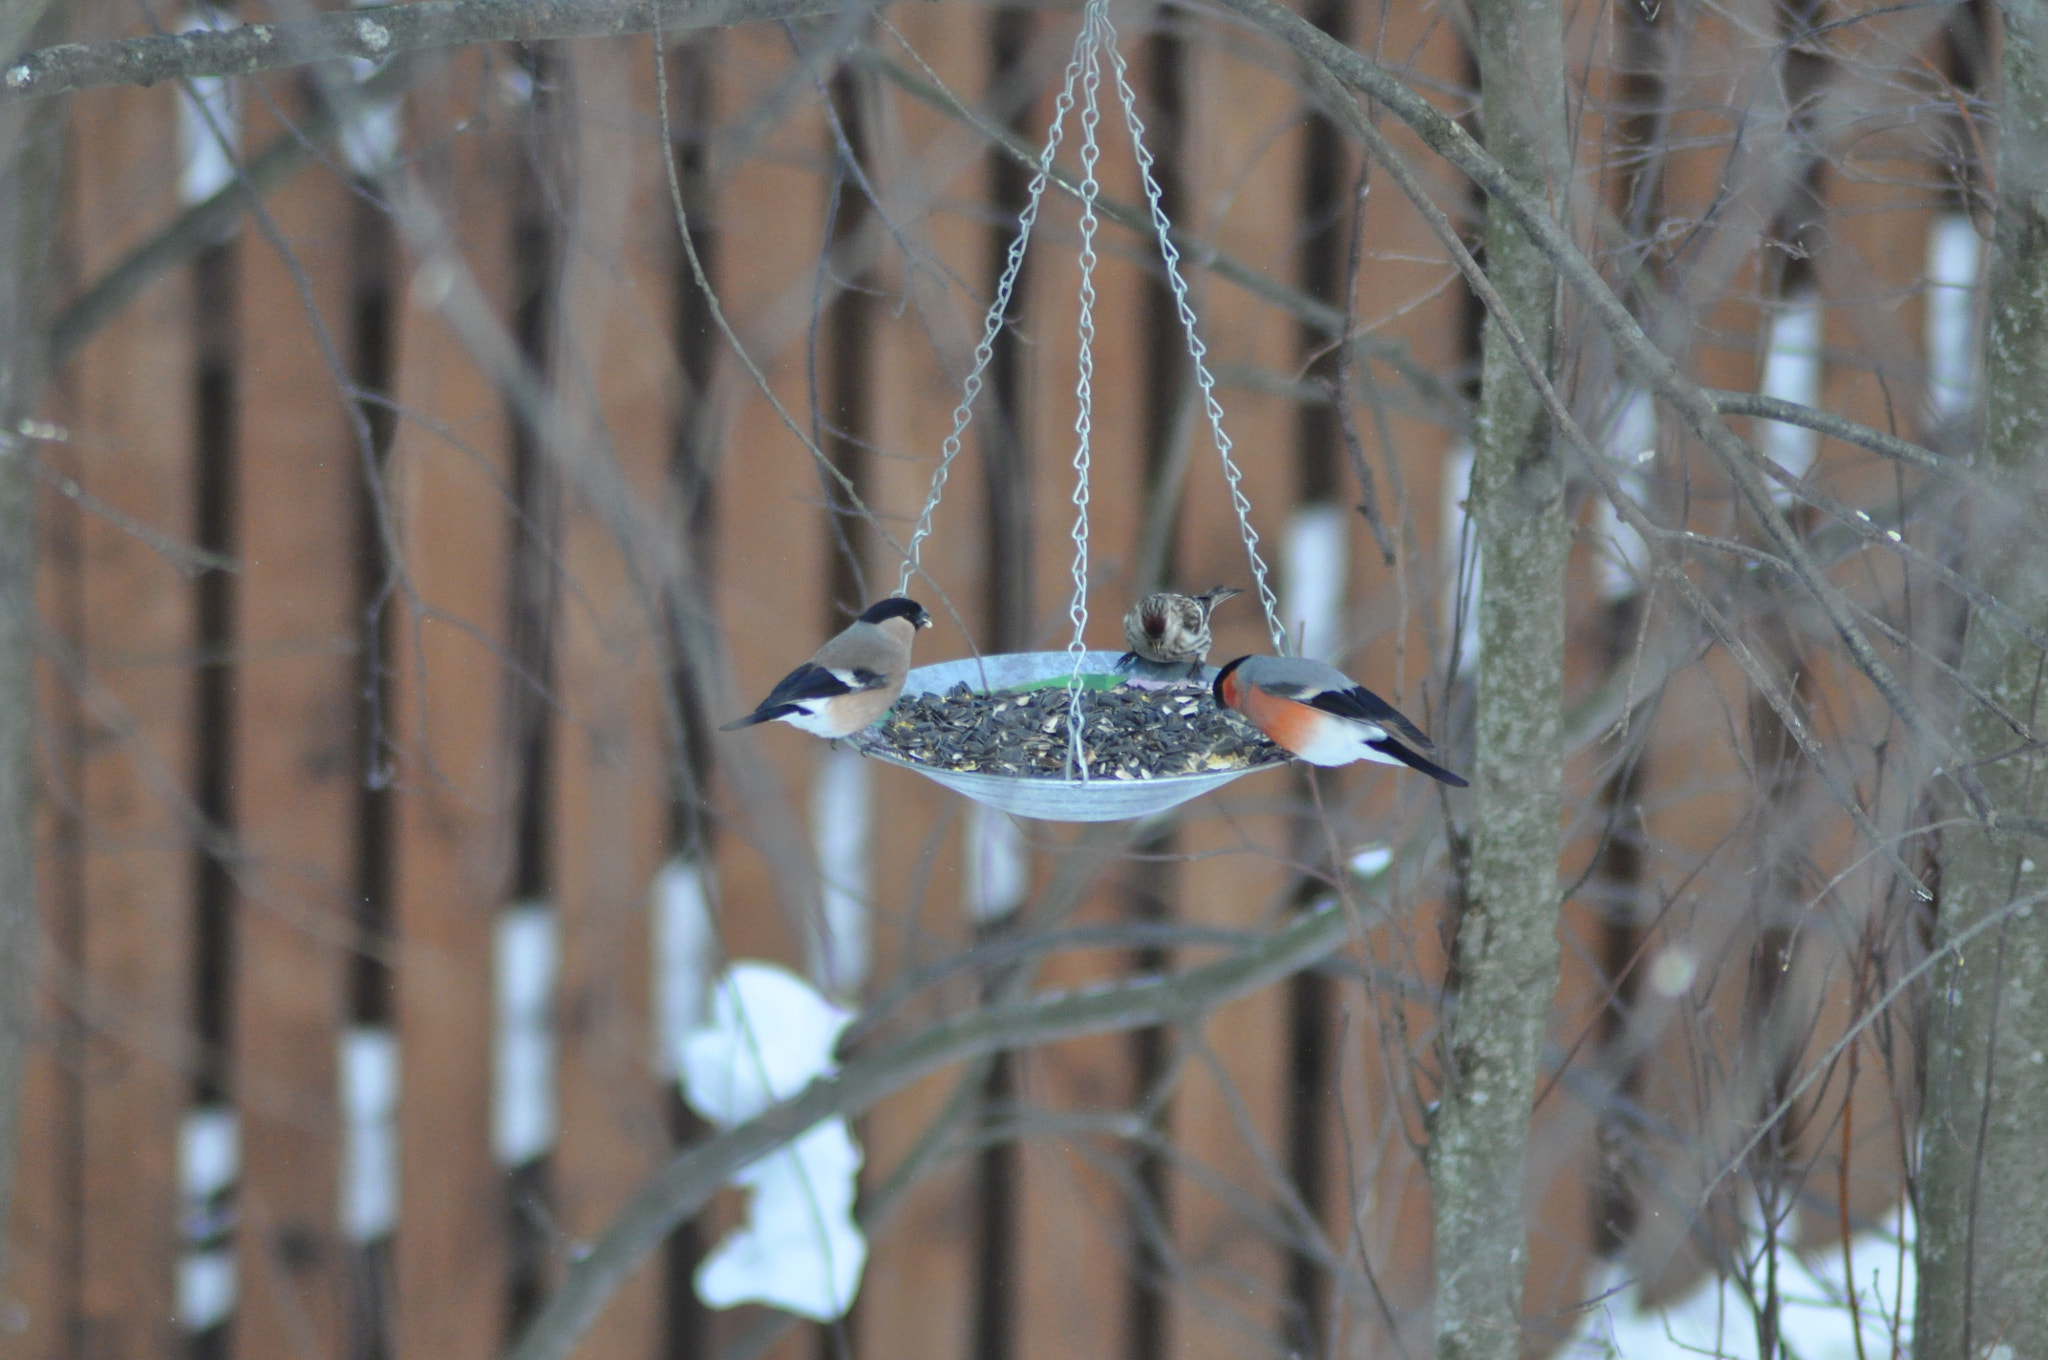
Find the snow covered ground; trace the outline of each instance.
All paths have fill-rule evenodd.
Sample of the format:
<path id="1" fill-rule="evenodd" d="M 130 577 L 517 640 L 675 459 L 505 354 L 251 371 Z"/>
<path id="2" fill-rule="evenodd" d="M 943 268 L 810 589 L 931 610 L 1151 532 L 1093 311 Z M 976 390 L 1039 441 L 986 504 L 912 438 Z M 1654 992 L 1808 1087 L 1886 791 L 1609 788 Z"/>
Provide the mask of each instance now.
<path id="1" fill-rule="evenodd" d="M 1915 1288 L 1911 1217 L 1906 1218 L 1903 1233 L 1864 1234 L 1851 1241 L 1856 1306 L 1853 1325 L 1844 1257 L 1839 1244 L 1805 1258 L 1787 1249 L 1779 1259 L 1780 1318 L 1785 1352 L 1796 1360 L 1886 1360 L 1909 1353 Z M 1755 1360 L 1758 1353 L 1756 1305 L 1738 1280 L 1709 1278 L 1691 1295 L 1666 1308 L 1645 1313 L 1638 1308 L 1634 1288 L 1619 1273 L 1588 1294 L 1603 1301 L 1590 1308 L 1579 1331 L 1560 1353 L 1567 1360 L 1697 1360 L 1703 1356 L 1740 1360 Z"/>

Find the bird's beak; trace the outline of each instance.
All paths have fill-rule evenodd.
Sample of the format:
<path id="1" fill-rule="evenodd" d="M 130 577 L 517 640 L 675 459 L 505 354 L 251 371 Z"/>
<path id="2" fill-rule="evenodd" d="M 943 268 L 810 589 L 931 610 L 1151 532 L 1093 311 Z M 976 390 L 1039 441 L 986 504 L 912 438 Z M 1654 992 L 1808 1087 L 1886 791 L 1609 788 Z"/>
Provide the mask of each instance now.
<path id="1" fill-rule="evenodd" d="M 918 626 L 921 629 L 929 629 L 935 626 L 933 618 L 928 614 L 923 615 Z"/>

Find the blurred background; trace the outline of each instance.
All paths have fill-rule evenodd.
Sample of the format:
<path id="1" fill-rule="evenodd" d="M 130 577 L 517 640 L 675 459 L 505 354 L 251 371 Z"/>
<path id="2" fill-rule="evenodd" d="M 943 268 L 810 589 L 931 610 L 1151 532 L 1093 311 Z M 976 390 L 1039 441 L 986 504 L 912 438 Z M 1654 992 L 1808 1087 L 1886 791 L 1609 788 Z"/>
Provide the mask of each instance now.
<path id="1" fill-rule="evenodd" d="M 635 1188 L 705 1129 L 677 1096 L 673 1048 L 726 960 L 774 959 L 859 1009 L 848 1051 L 996 998 L 1198 963 L 1344 891 L 1358 929 L 1326 965 L 1180 1024 L 1030 1049 L 934 1074 L 855 1121 L 872 1253 L 855 1308 L 831 1326 L 699 1303 L 691 1271 L 740 1211 L 732 1194 L 675 1233 L 602 1313 L 579 1356 L 1412 1356 L 1432 1347 L 1428 1141 L 1471 804 L 1386 766 L 1260 772 L 1153 821 L 1082 826 L 1014 820 L 784 727 L 715 731 L 895 582 L 1043 144 L 1080 15 L 1068 7 L 919 3 L 667 35 L 503 44 L 69 96 L 49 401 L 37 426 L 40 946 L 0 1333 L 6 1357 L 482 1357 L 503 1350 Z M 1710 1352 L 1836 1354 L 1893 1353 L 1909 1306 L 1916 993 L 1893 986 L 1926 954 L 1930 915 L 1898 868 L 1933 879 L 1926 765 L 1808 597 L 1786 583 L 1714 459 L 1625 379 L 1601 334 L 1567 303 L 1559 389 L 1743 654 L 1682 602 L 1582 467 L 1570 477 L 1562 967 L 1528 1148 L 1530 1348 L 1600 1355 L 1628 1325 L 1650 1346 L 1682 1331 L 1636 1310 L 1707 1300 Z M 1948 455 L 1976 440 L 1989 6 L 1611 2 L 1566 8 L 1573 178 L 1553 205 L 1658 344 L 1704 387 L 1818 406 Z M 1266 35 L 1200 4 L 1113 8 L 1282 618 L 1300 641 L 1409 713 L 1469 768 L 1482 558 L 1466 517 L 1482 311 L 1437 238 Z M 1078 130 L 1073 121 L 912 593 L 935 615 L 920 661 L 1067 645 L 1076 406 Z M 1253 584 L 1123 127 L 1102 118 L 1087 642 L 1116 649 L 1123 609 L 1149 588 Z M 1736 418 L 1777 468 L 1784 509 L 1900 676 L 1939 715 L 1954 704 L 1963 612 L 1943 576 L 1966 532 L 1941 477 L 1805 429 Z M 1309 0 L 1301 12 L 1480 133 L 1464 7 Z M 77 4 L 75 41 L 301 16 L 288 8 L 184 9 Z M 1383 125 L 1475 249 L 1482 198 L 1390 118 Z M 1215 661 L 1270 647 L 1251 596 L 1218 611 Z"/>

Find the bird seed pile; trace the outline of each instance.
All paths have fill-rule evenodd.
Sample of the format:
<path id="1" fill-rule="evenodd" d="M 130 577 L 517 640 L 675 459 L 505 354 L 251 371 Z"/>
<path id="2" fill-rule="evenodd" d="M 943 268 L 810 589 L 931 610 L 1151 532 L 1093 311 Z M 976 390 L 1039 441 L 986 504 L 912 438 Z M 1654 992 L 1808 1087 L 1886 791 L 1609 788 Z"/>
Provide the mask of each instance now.
<path id="1" fill-rule="evenodd" d="M 1043 778 L 1066 778 L 1069 749 L 1069 691 L 1056 681 L 1043 687 L 983 693 L 959 683 L 943 695 L 904 695 L 880 722 L 854 738 L 859 748 L 940 769 Z M 1083 748 L 1089 778 L 1133 780 L 1246 769 L 1287 760 L 1288 754 L 1235 714 L 1219 708 L 1206 688 L 1149 689 L 1121 685 L 1082 690 Z"/>

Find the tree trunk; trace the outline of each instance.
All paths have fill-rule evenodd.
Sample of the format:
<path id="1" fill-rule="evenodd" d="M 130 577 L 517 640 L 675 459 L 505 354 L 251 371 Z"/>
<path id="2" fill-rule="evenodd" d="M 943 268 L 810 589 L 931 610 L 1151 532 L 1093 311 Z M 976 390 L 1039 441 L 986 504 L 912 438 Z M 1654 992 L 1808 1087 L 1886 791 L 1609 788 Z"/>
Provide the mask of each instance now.
<path id="1" fill-rule="evenodd" d="M 1434 1200 L 1437 1268 L 1436 1353 L 1440 1360 L 1518 1360 L 1525 1252 L 1524 1149 L 1538 1076 L 1542 1034 L 1558 977 L 1557 906 L 1562 764 L 1561 722 L 1567 527 L 1560 453 L 1541 402 L 1492 318 L 1484 331 L 1472 507 L 1483 553 L 1474 792 L 1469 862 L 1452 963 L 1451 1000 L 1446 1017 L 1445 1086 L 1431 1133 L 1429 1168 Z M 1485 146 L 1532 189 L 1560 203 L 1567 188 L 1560 10 L 1556 0 L 1478 0 L 1475 4 Z M 1522 333 L 1553 370 L 1557 346 L 1557 273 L 1500 203 L 1490 203 L 1486 220 L 1485 266 Z"/>
<path id="2" fill-rule="evenodd" d="M 21 1080 L 32 1012 L 36 922 L 33 818 L 34 770 L 35 496 L 31 459 L 36 455 L 21 426 L 35 415 L 45 378 L 42 285 L 48 276 L 45 258 L 56 218 L 58 146 L 62 101 L 0 106 L 0 1260 L 4 1255 L 20 1109 Z M 0 65 L 35 38 L 54 38 L 42 21 L 47 0 L 0 0 Z"/>
<path id="3" fill-rule="evenodd" d="M 1916 1353 L 1923 1360 L 2048 1355 L 2048 1096 L 2048 903 L 2028 903 L 2048 891 L 2048 847 L 1966 826 L 1946 837 L 1936 938 L 1954 951 L 1941 962 L 1931 989 L 1922 1129 Z M 1987 406 L 1985 449 L 1977 464 L 1986 492 L 1975 499 L 1968 537 L 1984 587 L 2036 627 L 2048 625 L 2048 563 L 2038 546 L 2048 515 L 2048 5 L 2041 0 L 2004 0 L 1997 217 L 1986 362 Z M 2027 745 L 1982 704 L 1972 704 L 1959 725 L 1959 747 L 1973 761 L 1996 808 L 2037 815 L 2048 800 L 2048 749 L 2040 745 L 2045 659 L 2025 638 L 1981 610 L 1968 623 L 1961 666 L 1966 676 L 2035 732 Z"/>

